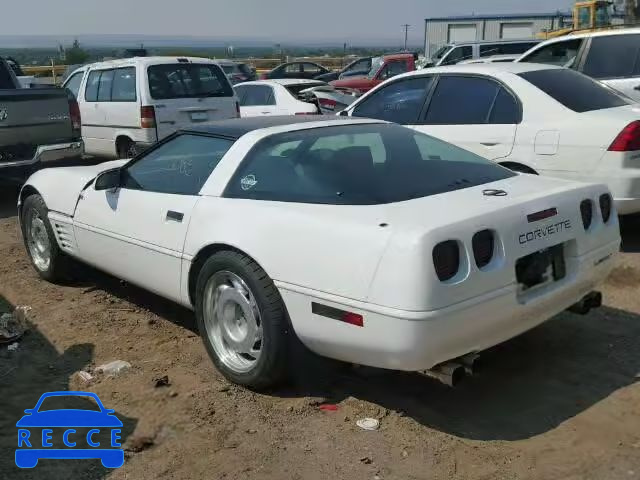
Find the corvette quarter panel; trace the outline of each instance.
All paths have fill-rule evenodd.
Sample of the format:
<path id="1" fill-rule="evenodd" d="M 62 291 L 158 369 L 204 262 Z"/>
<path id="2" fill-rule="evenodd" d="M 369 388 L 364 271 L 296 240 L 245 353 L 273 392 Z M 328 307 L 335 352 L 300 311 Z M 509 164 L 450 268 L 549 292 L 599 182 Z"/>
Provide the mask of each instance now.
<path id="1" fill-rule="evenodd" d="M 258 262 L 273 280 L 353 299 L 364 300 L 390 234 L 389 230 L 379 226 L 380 222 L 378 209 L 354 206 L 319 205 L 208 197 L 204 197 L 196 206 L 190 224 L 185 244 L 185 257 L 194 256 L 204 247 L 214 244 L 227 244 L 244 252 Z"/>

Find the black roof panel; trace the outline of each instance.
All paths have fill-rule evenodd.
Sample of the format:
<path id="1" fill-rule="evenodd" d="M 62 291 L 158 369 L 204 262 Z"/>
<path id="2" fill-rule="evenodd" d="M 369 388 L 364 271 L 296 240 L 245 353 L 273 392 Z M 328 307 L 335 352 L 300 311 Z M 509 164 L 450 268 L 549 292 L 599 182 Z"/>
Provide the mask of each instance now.
<path id="1" fill-rule="evenodd" d="M 278 126 L 293 125 L 301 123 L 314 122 L 333 120 L 353 120 L 349 117 L 343 117 L 331 115 L 290 115 L 288 116 L 276 116 L 250 117 L 222 120 L 209 123 L 205 125 L 182 129 L 186 131 L 214 134 L 237 139 L 243 135 L 251 131 Z"/>

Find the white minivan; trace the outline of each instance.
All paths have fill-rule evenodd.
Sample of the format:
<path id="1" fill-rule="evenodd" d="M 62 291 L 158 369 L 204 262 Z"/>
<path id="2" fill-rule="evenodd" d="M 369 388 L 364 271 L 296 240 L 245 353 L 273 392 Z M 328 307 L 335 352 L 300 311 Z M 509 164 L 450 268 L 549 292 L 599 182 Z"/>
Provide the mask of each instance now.
<path id="1" fill-rule="evenodd" d="M 106 157 L 129 158 L 179 129 L 208 123 L 217 120 L 239 117 L 239 105 L 233 89 L 226 75 L 214 61 L 201 58 L 152 57 L 138 57 L 127 59 L 108 61 L 86 65 L 73 72 L 63 85 L 76 96 L 80 107 L 82 119 L 82 130 L 86 154 Z"/>

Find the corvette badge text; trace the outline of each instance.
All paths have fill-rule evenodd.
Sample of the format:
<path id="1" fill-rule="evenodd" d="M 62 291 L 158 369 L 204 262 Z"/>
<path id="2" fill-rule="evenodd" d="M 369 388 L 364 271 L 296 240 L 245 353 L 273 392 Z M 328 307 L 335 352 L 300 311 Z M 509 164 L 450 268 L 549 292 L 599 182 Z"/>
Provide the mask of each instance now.
<path id="1" fill-rule="evenodd" d="M 571 221 L 569 220 L 563 220 L 563 221 L 545 226 L 546 227 L 538 228 L 533 230 L 519 235 L 519 243 L 523 245 L 529 242 L 548 237 L 562 232 L 568 230 L 572 228 Z"/>
<path id="2" fill-rule="evenodd" d="M 25 410 L 25 415 L 17 423 L 18 431 L 17 448 L 15 452 L 15 464 L 21 468 L 34 468 L 40 459 L 100 459 L 103 466 L 107 468 L 118 468 L 124 464 L 124 452 L 121 445 L 121 428 L 124 424 L 114 415 L 114 410 L 105 408 L 96 394 L 91 392 L 62 391 L 45 393 L 40 398 L 34 408 Z M 71 403 L 74 408 L 68 408 Z"/>

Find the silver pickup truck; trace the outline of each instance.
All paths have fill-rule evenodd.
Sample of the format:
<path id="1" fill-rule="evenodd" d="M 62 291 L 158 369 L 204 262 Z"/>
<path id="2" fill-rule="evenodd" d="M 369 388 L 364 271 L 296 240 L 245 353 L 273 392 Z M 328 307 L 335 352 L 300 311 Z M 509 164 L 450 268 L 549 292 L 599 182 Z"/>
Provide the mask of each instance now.
<path id="1" fill-rule="evenodd" d="M 45 88 L 21 89 L 13 71 L 4 60 L 0 57 L 0 180 L 15 179 L 23 179 L 33 171 L 48 162 L 59 160 L 66 160 L 80 157 L 84 152 L 81 130 L 80 112 L 76 100 L 63 88 Z"/>

